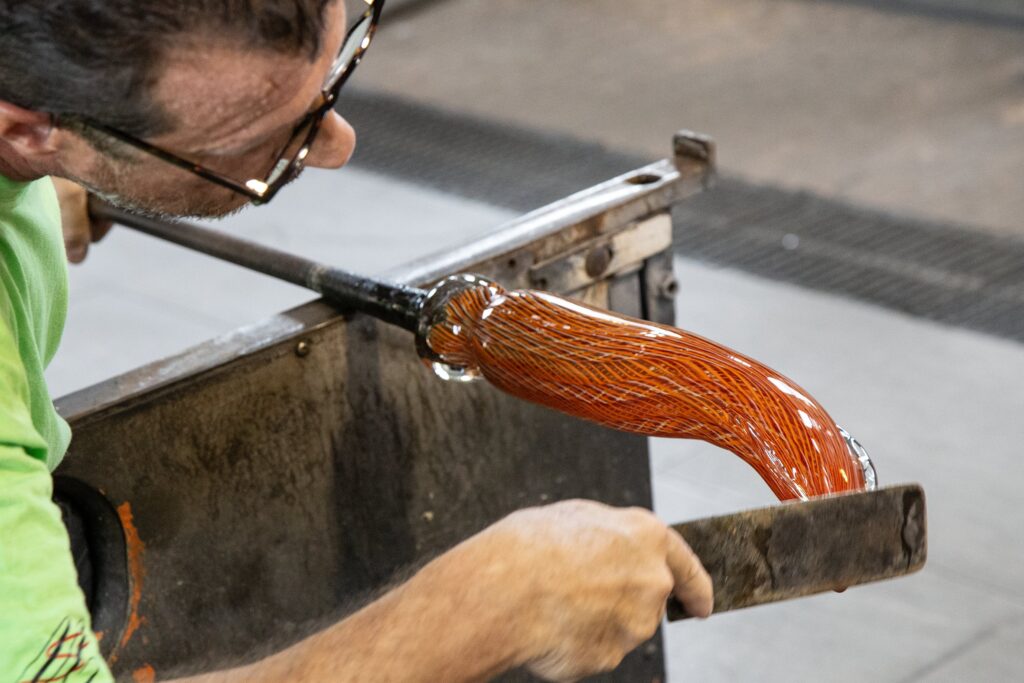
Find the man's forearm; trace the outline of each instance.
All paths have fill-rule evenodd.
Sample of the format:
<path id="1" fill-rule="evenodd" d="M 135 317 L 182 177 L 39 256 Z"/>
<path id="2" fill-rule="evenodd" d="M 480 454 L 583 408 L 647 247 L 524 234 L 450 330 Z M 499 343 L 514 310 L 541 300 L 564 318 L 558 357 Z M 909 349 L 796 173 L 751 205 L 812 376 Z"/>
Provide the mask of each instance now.
<path id="1" fill-rule="evenodd" d="M 516 511 L 427 565 L 412 580 L 340 623 L 265 660 L 240 669 L 188 679 L 187 683 L 216 683 L 428 681 L 460 682 L 485 680 L 520 664 L 549 681 L 572 681 L 616 667 L 625 655 L 657 632 L 669 594 L 674 593 L 693 616 L 707 616 L 713 607 L 712 581 L 682 538 L 648 511 L 638 508 L 618 509 L 597 503 L 578 500 Z"/>
<path id="2" fill-rule="evenodd" d="M 474 543 L 461 545 L 426 566 L 410 580 L 343 621 L 264 660 L 245 667 L 182 680 L 177 683 L 233 683 L 353 681 L 483 681 L 521 663 L 516 649 L 517 624 L 510 617 L 516 610 L 502 607 L 503 598 L 481 588 L 494 585 L 479 578 L 501 560 L 485 550 L 488 544 Z"/>

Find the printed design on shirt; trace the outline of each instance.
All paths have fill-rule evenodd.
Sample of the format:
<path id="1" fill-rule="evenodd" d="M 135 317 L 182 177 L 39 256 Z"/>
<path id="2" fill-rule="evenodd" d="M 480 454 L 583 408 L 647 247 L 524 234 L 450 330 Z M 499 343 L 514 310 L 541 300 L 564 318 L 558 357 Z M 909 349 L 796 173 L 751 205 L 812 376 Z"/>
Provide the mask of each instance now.
<path id="1" fill-rule="evenodd" d="M 47 643 L 27 666 L 17 680 L 20 683 L 53 683 L 63 681 L 89 683 L 100 673 L 96 650 L 88 636 L 86 624 L 80 619 L 73 619 L 65 617 L 51 635 Z"/>

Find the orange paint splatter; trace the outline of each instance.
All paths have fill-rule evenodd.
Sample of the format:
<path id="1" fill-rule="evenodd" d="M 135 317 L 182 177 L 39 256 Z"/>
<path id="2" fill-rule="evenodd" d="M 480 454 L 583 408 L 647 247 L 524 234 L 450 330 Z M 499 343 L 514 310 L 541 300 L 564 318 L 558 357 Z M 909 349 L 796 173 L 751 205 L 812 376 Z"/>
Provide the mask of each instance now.
<path id="1" fill-rule="evenodd" d="M 152 666 L 145 664 L 145 665 L 135 670 L 132 674 L 132 676 L 134 683 L 155 683 L 156 679 L 156 673 Z"/>
<path id="2" fill-rule="evenodd" d="M 134 524 L 130 503 L 125 502 L 116 509 L 121 522 L 125 537 L 130 585 L 129 608 L 129 617 L 123 634 L 117 648 L 122 648 L 143 623 L 144 618 L 139 616 L 138 610 L 141 600 L 144 571 L 142 556 L 145 547 L 139 536 Z"/>

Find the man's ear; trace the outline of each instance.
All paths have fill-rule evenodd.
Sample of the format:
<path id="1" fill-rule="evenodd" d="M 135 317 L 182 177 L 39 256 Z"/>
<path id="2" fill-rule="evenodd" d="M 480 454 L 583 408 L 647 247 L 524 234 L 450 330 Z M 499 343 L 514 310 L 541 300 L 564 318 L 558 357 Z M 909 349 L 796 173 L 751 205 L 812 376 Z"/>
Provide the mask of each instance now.
<path id="1" fill-rule="evenodd" d="M 57 151 L 57 138 L 51 115 L 26 109 L 10 103 L 0 100 L 0 139 L 27 160 L 39 159 L 51 156 Z"/>

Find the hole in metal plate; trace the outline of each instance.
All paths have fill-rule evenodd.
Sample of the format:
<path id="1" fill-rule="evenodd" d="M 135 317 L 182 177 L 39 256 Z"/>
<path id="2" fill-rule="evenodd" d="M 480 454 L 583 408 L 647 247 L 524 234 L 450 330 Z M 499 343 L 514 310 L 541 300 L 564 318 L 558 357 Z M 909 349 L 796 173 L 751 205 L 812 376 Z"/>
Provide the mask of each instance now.
<path id="1" fill-rule="evenodd" d="M 628 177 L 625 182 L 636 185 L 643 185 L 656 183 L 662 180 L 662 176 L 655 174 L 643 173 Z"/>

